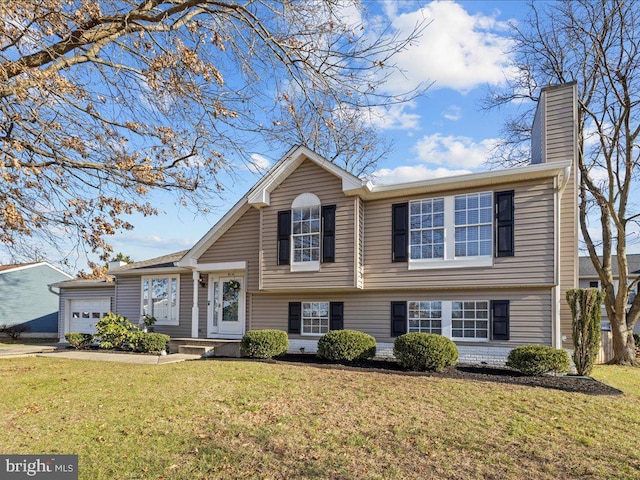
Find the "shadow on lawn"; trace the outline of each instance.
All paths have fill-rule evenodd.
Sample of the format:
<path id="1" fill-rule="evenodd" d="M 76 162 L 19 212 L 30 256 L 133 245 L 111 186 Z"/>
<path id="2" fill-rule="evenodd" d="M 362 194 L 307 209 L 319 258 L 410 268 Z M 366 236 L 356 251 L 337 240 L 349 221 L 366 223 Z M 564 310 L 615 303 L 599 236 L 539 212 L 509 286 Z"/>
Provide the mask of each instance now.
<path id="1" fill-rule="evenodd" d="M 591 395 L 620 395 L 624 392 L 589 377 L 583 377 L 572 375 L 559 375 L 527 376 L 515 370 L 507 368 L 484 365 L 468 365 L 460 364 L 446 369 L 442 372 L 410 372 L 403 370 L 394 359 L 382 359 L 362 360 L 351 362 L 339 362 L 323 360 L 312 354 L 288 354 L 273 360 L 265 360 L 268 362 L 298 365 L 302 364 L 322 368 L 362 371 L 413 376 L 425 376 L 439 378 L 449 378 L 461 380 L 480 381 L 546 388 Z"/>

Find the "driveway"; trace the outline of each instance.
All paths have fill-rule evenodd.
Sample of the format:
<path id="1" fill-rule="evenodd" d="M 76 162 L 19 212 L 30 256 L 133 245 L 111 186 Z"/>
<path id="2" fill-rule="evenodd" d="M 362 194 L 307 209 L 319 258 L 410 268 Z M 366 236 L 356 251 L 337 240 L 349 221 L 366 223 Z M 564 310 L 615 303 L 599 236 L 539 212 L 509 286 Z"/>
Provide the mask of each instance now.
<path id="1" fill-rule="evenodd" d="M 61 347 L 55 344 L 36 344 L 32 345 L 18 344 L 16 345 L 9 345 L 0 347 L 0 358 L 12 358 L 28 356 L 32 356 L 37 354 L 54 352 Z"/>

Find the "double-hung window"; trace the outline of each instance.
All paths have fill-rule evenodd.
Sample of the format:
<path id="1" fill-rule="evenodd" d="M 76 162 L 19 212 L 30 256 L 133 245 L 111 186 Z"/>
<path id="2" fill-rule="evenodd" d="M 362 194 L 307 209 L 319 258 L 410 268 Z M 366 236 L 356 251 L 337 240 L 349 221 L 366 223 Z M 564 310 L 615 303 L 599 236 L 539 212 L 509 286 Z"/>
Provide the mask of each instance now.
<path id="1" fill-rule="evenodd" d="M 442 334 L 442 302 L 438 301 L 410 301 L 408 304 L 408 332 L 417 332 L 437 334 Z"/>
<path id="2" fill-rule="evenodd" d="M 142 277 L 142 316 L 147 316 L 154 317 L 158 325 L 179 325 L 179 319 L 178 315 L 179 309 L 179 275 L 171 276 L 154 276 Z"/>
<path id="3" fill-rule="evenodd" d="M 293 262 L 297 263 L 304 262 L 319 262 L 320 254 L 320 206 L 294 208 L 292 212 Z"/>
<path id="4" fill-rule="evenodd" d="M 467 340 L 472 339 L 489 339 L 489 302 L 485 301 L 453 301 L 451 306 L 452 330 L 452 337 L 455 339 Z"/>
<path id="5" fill-rule="evenodd" d="M 413 200 L 408 203 L 408 251 L 409 269 L 470 267 L 491 266 L 493 262 L 493 192 L 482 192 L 478 193 Z M 394 245 L 394 258 L 397 258 L 396 246 Z M 394 232 L 397 238 L 399 232 Z"/>
<path id="6" fill-rule="evenodd" d="M 305 193 L 298 196 L 292 203 L 291 218 L 291 271 L 319 270 L 320 264 L 321 232 L 321 207 L 319 198 L 315 195 L 310 193 Z"/>
<path id="7" fill-rule="evenodd" d="M 492 256 L 492 192 L 471 194 L 455 196 L 455 257 Z"/>
<path id="8" fill-rule="evenodd" d="M 433 199 L 427 199 L 411 202 L 410 207 L 410 251 L 411 259 L 439 259 L 444 258 L 445 245 L 444 242 L 444 198 L 435 198 Z"/>
<path id="9" fill-rule="evenodd" d="M 301 323 L 302 328 L 301 333 L 304 335 L 321 335 L 327 333 L 330 327 L 329 310 L 329 302 L 302 302 L 302 314 Z"/>

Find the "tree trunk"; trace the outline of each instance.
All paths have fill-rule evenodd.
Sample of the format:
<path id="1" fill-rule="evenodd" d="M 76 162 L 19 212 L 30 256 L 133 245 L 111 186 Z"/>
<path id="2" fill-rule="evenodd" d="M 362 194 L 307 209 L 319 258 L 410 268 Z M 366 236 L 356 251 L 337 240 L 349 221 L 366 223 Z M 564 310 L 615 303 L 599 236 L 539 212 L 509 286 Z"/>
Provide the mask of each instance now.
<path id="1" fill-rule="evenodd" d="M 618 316 L 617 321 L 611 322 L 612 340 L 613 338 L 614 357 L 608 364 L 639 366 L 638 365 L 633 337 L 633 331 L 629 329 L 626 323 L 626 318 L 620 318 L 626 316 L 623 314 Z"/>

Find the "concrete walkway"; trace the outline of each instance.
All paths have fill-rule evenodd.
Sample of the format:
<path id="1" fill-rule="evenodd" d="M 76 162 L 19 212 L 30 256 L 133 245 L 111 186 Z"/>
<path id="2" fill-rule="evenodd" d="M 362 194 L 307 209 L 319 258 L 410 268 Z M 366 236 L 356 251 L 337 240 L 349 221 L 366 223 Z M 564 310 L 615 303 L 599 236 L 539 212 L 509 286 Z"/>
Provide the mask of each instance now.
<path id="1" fill-rule="evenodd" d="M 53 353 L 40 353 L 36 355 L 40 357 L 74 359 L 78 360 L 101 361 L 148 365 L 161 365 L 180 362 L 188 360 L 196 360 L 201 358 L 200 355 L 177 354 L 163 355 L 165 356 L 124 353 L 120 353 L 80 350 L 67 350 L 60 351 Z"/>
<path id="2" fill-rule="evenodd" d="M 12 358 L 28 356 L 32 356 L 37 354 L 55 352 L 59 347 L 56 345 L 40 344 L 26 345 L 21 344 L 19 345 L 12 345 L 0 347 L 0 358 Z"/>

